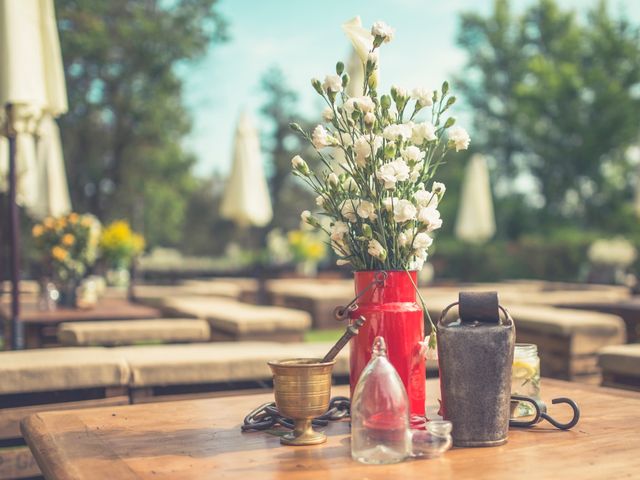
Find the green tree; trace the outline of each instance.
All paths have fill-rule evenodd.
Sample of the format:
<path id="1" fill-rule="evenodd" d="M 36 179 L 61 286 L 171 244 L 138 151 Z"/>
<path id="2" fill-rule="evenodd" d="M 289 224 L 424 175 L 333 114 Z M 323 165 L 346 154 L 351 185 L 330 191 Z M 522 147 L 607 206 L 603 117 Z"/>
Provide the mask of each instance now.
<path id="1" fill-rule="evenodd" d="M 640 29 L 623 18 L 613 18 L 603 0 L 581 21 L 574 11 L 564 11 L 552 0 L 541 0 L 520 15 L 514 15 L 507 0 L 495 0 L 493 14 L 487 17 L 472 13 L 463 14 L 457 42 L 469 53 L 464 77 L 457 80 L 474 113 L 478 146 L 495 157 L 503 184 L 512 182 L 516 175 L 532 178 L 542 202 L 529 202 L 530 208 L 537 205 L 539 216 L 551 224 L 570 222 L 583 227 L 611 228 L 622 223 L 611 212 L 627 215 L 630 210 L 624 206 L 631 199 L 631 166 L 623 153 L 629 145 L 637 141 L 640 131 Z M 522 213 L 519 207 L 511 211 Z"/>
<path id="2" fill-rule="evenodd" d="M 183 82 L 177 70 L 181 65 L 202 55 L 211 43 L 224 39 L 225 25 L 216 8 L 217 0 L 176 0 L 169 2 L 157 0 L 57 0 L 56 5 L 69 98 L 70 111 L 61 120 L 61 129 L 72 199 L 77 210 L 94 212 L 104 221 L 119 217 L 131 219 L 136 228 L 143 230 L 150 244 L 176 244 L 181 238 L 185 210 L 189 195 L 196 187 L 190 170 L 195 159 L 182 148 L 183 137 L 190 131 L 190 120 L 181 98 Z"/>

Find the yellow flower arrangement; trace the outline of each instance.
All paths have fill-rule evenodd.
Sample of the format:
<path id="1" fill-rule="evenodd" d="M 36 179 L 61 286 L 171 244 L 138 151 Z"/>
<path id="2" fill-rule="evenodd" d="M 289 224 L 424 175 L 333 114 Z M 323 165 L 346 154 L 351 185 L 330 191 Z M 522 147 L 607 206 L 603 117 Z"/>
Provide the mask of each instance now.
<path id="1" fill-rule="evenodd" d="M 104 259 L 114 266 L 127 267 L 135 257 L 139 255 L 144 250 L 145 244 L 144 238 L 140 235 L 132 231 L 129 223 L 123 220 L 117 220 L 105 228 L 100 239 L 100 248 Z"/>
<path id="2" fill-rule="evenodd" d="M 69 213 L 68 215 L 56 218 L 48 217 L 40 223 L 33 226 L 32 233 L 36 245 L 44 262 L 51 270 L 51 274 L 57 279 L 65 282 L 78 280 L 84 276 L 88 268 L 94 264 L 97 257 L 98 242 L 101 228 L 100 222 L 93 216 L 88 214 Z"/>

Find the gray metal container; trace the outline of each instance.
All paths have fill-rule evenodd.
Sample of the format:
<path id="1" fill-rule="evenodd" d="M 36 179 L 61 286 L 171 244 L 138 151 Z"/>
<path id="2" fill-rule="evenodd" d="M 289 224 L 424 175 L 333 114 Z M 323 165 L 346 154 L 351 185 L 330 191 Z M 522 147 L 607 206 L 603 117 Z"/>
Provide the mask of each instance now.
<path id="1" fill-rule="evenodd" d="M 459 302 L 450 305 L 444 310 L 437 327 L 437 333 L 443 416 L 453 424 L 452 434 L 454 446 L 465 447 L 499 446 L 507 442 L 510 412 L 511 376 L 515 338 L 515 329 L 513 321 L 507 311 L 499 305 L 497 292 L 459 292 Z M 460 319 L 452 322 L 445 320 L 447 312 L 455 305 L 459 306 Z M 500 319 L 500 310 L 504 315 L 505 319 Z"/>

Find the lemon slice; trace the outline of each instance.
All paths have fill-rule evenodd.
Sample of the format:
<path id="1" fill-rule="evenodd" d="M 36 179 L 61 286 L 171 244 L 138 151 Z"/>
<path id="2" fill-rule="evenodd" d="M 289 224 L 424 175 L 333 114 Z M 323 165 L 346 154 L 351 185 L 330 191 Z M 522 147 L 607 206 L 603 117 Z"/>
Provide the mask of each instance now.
<path id="1" fill-rule="evenodd" d="M 536 370 L 535 366 L 529 363 L 520 360 L 516 360 L 513 364 L 512 377 L 518 379 L 524 379 L 533 378 L 536 374 Z"/>

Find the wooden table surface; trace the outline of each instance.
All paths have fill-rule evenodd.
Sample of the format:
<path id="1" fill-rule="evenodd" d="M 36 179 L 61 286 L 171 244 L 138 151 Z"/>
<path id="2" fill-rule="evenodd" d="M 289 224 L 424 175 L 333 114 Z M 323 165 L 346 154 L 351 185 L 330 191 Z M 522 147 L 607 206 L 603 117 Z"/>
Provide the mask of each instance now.
<path id="1" fill-rule="evenodd" d="M 36 414 L 24 420 L 22 426 L 23 434 L 47 479 L 68 480 L 74 479 L 109 480 L 150 479 L 284 479 L 288 480 L 347 479 L 503 479 L 602 479 L 639 478 L 640 472 L 640 394 L 544 379 L 542 385 L 544 400 L 559 396 L 570 396 L 581 406 L 582 418 L 572 431 L 559 431 L 543 423 L 532 429 L 511 429 L 508 444 L 496 448 L 453 449 L 440 458 L 413 460 L 390 466 L 362 465 L 350 459 L 349 426 L 348 421 L 334 422 L 327 428 L 328 442 L 321 446 L 298 447 L 281 447 L 278 437 L 262 432 L 240 433 L 240 423 L 245 414 L 261 403 L 272 399 L 272 394 L 266 394 L 58 412 Z M 562 420 L 569 415 L 564 406 L 552 406 L 551 415 Z M 434 404 L 437 381 L 427 381 L 430 404 Z M 332 395 L 345 394 L 347 387 L 334 387 Z"/>
<path id="2" fill-rule="evenodd" d="M 49 311 L 39 310 L 35 302 L 21 302 L 20 321 L 24 324 L 26 348 L 37 348 L 56 343 L 56 331 L 58 324 L 68 321 L 94 321 L 140 319 L 150 319 L 163 317 L 161 312 L 155 308 L 130 302 L 125 297 L 103 297 L 95 307 L 87 309 L 74 309 L 59 307 L 55 310 Z M 10 305 L 2 305 L 0 309 L 0 320 L 5 321 L 5 332 L 10 332 L 8 323 L 11 317 Z"/>

